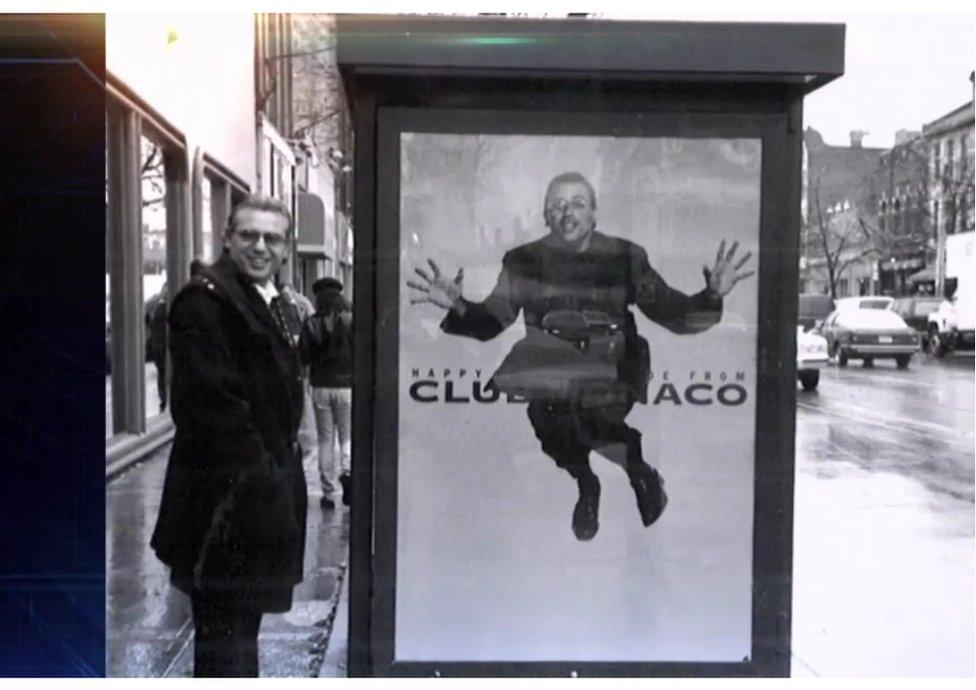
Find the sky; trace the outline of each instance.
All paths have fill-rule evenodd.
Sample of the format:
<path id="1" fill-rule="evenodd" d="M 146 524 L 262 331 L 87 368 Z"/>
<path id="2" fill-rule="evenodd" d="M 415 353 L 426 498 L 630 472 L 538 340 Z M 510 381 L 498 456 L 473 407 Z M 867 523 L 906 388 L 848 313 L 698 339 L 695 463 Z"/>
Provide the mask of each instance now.
<path id="1" fill-rule="evenodd" d="M 845 56 L 845 75 L 807 96 L 804 105 L 804 125 L 817 129 L 829 145 L 848 145 L 851 130 L 868 131 L 862 143 L 867 147 L 891 147 L 897 130 L 915 130 L 971 100 L 973 96 L 969 75 L 976 65 L 976 13 L 917 13 L 793 12 L 787 13 L 750 7 L 745 13 L 732 14 L 713 11 L 699 11 L 694 14 L 658 12 L 640 18 L 728 21 L 775 21 L 844 23 L 846 27 Z M 934 2 L 931 6 L 942 10 L 955 4 Z M 619 12 L 607 12 L 605 17 L 636 16 Z M 916 10 L 929 4 L 914 3 Z"/>
<path id="2" fill-rule="evenodd" d="M 883 3 L 850 0 L 738 0 L 733 4 L 723 0 L 663 0 L 654 3 L 613 0 L 583 3 L 560 0 L 521 0 L 510 8 L 495 0 L 476 9 L 554 17 L 565 16 L 566 12 L 600 9 L 602 17 L 615 19 L 745 21 L 840 22 L 847 25 L 846 75 L 808 96 L 805 102 L 805 124 L 819 130 L 829 144 L 847 145 L 850 130 L 867 130 L 864 146 L 891 147 L 898 129 L 920 130 L 922 126 L 972 99 L 972 87 L 967 78 L 976 65 L 976 15 L 965 0 L 887 0 Z M 230 11 L 367 12 L 459 13 L 456 0 L 408 0 L 394 4 L 389 0 L 239 0 Z M 24 0 L 24 7 L 30 9 L 38 2 L 54 10 L 132 12 L 132 5 L 124 0 L 93 2 L 49 2 L 45 0 Z M 139 6 L 139 13 L 216 11 L 217 4 L 201 0 L 148 0 Z M 883 7 L 884 13 L 863 11 Z M 16 10 L 20 0 L 9 0 Z"/>
<path id="3" fill-rule="evenodd" d="M 805 101 L 805 125 L 818 129 L 828 144 L 843 145 L 848 143 L 850 130 L 867 130 L 864 146 L 891 147 L 898 129 L 921 130 L 923 125 L 972 100 L 972 86 L 968 78 L 976 63 L 976 32 L 973 15 L 840 15 L 823 16 L 817 20 L 843 21 L 847 25 L 845 75 L 808 96 Z"/>

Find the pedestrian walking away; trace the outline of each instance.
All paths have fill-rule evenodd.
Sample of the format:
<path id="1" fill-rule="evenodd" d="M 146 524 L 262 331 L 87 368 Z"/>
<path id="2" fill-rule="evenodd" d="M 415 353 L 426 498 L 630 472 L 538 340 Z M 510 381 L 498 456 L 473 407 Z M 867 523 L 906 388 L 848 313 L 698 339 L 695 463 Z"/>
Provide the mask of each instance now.
<path id="1" fill-rule="evenodd" d="M 350 497 L 351 405 L 351 390 L 353 358 L 351 309 L 333 280 L 332 284 L 316 284 L 316 312 L 304 324 L 300 340 L 300 349 L 303 363 L 309 366 L 318 437 L 319 473 L 323 494 L 320 505 L 327 509 L 334 508 L 335 481 L 339 481 L 343 504 L 349 505 Z M 339 459 L 338 476 L 336 465 L 336 452 L 337 446 Z"/>
<path id="2" fill-rule="evenodd" d="M 167 314 L 168 288 L 165 282 L 159 292 L 147 301 L 145 309 L 146 339 L 146 358 L 154 363 L 157 373 L 157 392 L 159 400 L 159 413 L 165 412 L 168 400 L 167 391 L 167 358 L 166 353 L 167 331 Z"/>

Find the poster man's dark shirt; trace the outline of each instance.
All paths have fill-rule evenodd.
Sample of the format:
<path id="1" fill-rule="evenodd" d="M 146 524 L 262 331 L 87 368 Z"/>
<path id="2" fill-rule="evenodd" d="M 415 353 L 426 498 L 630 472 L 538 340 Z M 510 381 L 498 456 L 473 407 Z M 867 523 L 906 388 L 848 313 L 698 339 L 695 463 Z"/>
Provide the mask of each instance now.
<path id="1" fill-rule="evenodd" d="M 571 348 L 552 348 L 553 337 L 545 331 L 545 315 L 555 312 L 602 313 L 622 335 L 624 350 L 616 363 L 617 380 L 628 385 L 637 400 L 646 401 L 646 374 L 650 366 L 646 342 L 638 334 L 630 305 L 636 305 L 647 318 L 677 334 L 699 333 L 717 323 L 722 315 L 722 298 L 707 288 L 690 296 L 670 287 L 650 265 L 646 251 L 630 241 L 593 231 L 588 247 L 578 252 L 551 235 L 515 248 L 506 253 L 499 278 L 490 295 L 480 304 L 464 300 L 464 315 L 450 310 L 441 325 L 443 332 L 486 340 L 495 337 L 516 320 L 520 311 L 524 313 L 526 337 L 516 345 L 494 376 L 495 383 L 522 379 L 538 381 L 543 388 L 549 387 L 562 352 L 570 352 Z M 537 392 L 535 397 L 561 397 L 550 392 Z M 524 387 L 531 398 L 534 385 L 527 383 Z"/>

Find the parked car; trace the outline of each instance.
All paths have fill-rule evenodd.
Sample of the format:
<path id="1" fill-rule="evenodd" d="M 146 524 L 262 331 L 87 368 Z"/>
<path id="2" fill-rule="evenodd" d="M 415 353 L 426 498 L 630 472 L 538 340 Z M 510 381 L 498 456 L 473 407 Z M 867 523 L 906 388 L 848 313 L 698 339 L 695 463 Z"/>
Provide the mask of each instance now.
<path id="1" fill-rule="evenodd" d="M 828 315 L 836 308 L 834 300 L 828 295 L 816 294 L 800 294 L 798 301 L 798 318 L 797 323 L 807 331 L 819 326 Z"/>
<path id="2" fill-rule="evenodd" d="M 892 296 L 873 296 L 846 297 L 837 300 L 836 307 L 839 310 L 854 309 L 889 309 L 894 300 Z"/>
<path id="3" fill-rule="evenodd" d="M 891 310 L 896 313 L 919 334 L 922 349 L 928 349 L 928 316 L 938 310 L 941 300 L 933 296 L 914 296 L 896 299 L 891 306 Z"/>
<path id="4" fill-rule="evenodd" d="M 797 376 L 804 390 L 811 391 L 816 389 L 819 383 L 820 369 L 828 363 L 828 345 L 825 337 L 813 332 L 807 332 L 802 325 L 797 325 Z"/>
<path id="5" fill-rule="evenodd" d="M 819 331 L 827 339 L 830 356 L 836 357 L 838 365 L 844 367 L 850 359 L 862 359 L 865 366 L 871 366 L 876 358 L 894 358 L 899 368 L 906 368 L 919 345 L 919 336 L 900 316 L 891 310 L 871 308 L 861 309 L 848 308 L 844 309 L 838 308 L 826 320 Z"/>

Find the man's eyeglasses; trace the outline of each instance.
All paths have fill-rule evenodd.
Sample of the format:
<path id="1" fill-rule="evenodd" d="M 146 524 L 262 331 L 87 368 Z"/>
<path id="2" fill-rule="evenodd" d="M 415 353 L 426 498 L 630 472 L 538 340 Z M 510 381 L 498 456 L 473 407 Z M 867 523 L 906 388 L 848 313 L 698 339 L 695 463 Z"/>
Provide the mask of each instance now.
<path id="1" fill-rule="evenodd" d="M 564 213 L 570 209 L 574 211 L 580 211 L 588 209 L 590 205 L 589 201 L 580 197 L 575 197 L 569 201 L 564 199 L 560 199 L 552 201 L 546 207 L 549 212 L 554 213 Z"/>
<path id="2" fill-rule="evenodd" d="M 263 238 L 265 246 L 271 249 L 279 249 L 285 246 L 287 239 L 284 235 L 273 233 L 262 233 L 256 230 L 245 229 L 235 230 L 235 234 L 244 242 L 251 245 L 256 244 L 259 240 Z"/>

